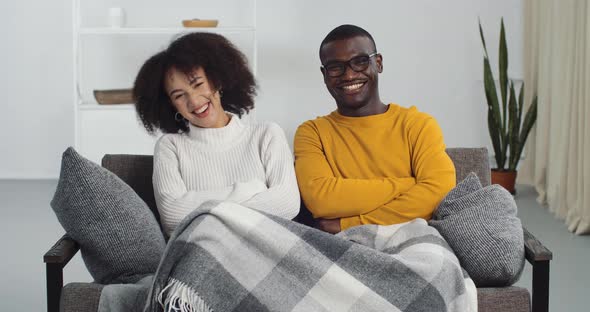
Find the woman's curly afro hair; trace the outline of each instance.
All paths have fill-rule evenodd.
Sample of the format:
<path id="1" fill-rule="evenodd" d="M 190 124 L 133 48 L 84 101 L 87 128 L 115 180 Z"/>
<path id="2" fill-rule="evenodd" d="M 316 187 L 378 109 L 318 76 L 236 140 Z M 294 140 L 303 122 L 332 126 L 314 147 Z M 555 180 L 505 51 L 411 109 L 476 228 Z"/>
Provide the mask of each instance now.
<path id="1" fill-rule="evenodd" d="M 147 60 L 141 68 L 136 78 L 133 89 L 133 96 L 137 113 L 148 133 L 155 134 L 158 129 L 165 133 L 176 133 L 189 131 L 185 122 L 175 120 L 176 111 L 165 90 L 164 83 L 166 74 L 170 69 L 174 68 L 188 75 L 197 68 L 203 68 L 211 85 L 214 90 L 223 90 L 223 95 L 221 103 L 224 110 L 241 116 L 254 107 L 254 97 L 256 93 L 256 83 L 253 75 L 248 67 L 246 58 L 231 42 L 219 34 L 196 32 L 185 35 L 173 41 L 167 49 L 156 54 Z"/>

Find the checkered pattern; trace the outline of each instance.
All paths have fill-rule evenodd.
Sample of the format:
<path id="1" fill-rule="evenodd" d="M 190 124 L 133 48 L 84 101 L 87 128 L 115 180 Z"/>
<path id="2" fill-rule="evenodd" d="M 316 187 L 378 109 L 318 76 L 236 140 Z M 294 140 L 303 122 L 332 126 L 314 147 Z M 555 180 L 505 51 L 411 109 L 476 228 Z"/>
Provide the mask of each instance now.
<path id="1" fill-rule="evenodd" d="M 476 311 L 477 306 L 475 286 L 460 267 L 459 262 L 443 238 L 422 219 L 402 224 L 389 226 L 362 226 L 353 228 L 334 236 L 285 219 L 269 215 L 229 202 L 208 202 L 184 219 L 171 237 L 164 257 L 156 274 L 145 311 L 160 311 L 164 308 L 181 307 L 180 311 Z"/>

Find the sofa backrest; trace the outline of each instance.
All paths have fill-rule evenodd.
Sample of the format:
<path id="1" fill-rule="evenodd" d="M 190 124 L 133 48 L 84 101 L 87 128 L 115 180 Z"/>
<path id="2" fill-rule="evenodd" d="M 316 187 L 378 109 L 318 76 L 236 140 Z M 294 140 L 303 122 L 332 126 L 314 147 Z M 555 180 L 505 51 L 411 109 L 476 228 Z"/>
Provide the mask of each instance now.
<path id="1" fill-rule="evenodd" d="M 159 221 L 159 216 L 155 202 L 152 183 L 153 161 L 153 156 L 149 155 L 129 155 L 107 154 L 102 158 L 102 166 L 114 173 L 134 189 L 137 194 L 143 199 L 150 208 Z M 471 172 L 475 172 L 480 179 L 483 186 L 489 185 L 491 180 L 488 153 L 486 148 L 447 148 L 447 153 L 450 157 L 455 165 L 456 171 L 457 182 L 461 181 Z M 304 207 L 302 202 L 302 209 Z"/>
<path id="2" fill-rule="evenodd" d="M 156 205 L 154 196 L 152 180 L 153 166 L 153 156 L 149 155 L 133 155 L 107 154 L 102 159 L 102 166 L 108 170 L 114 173 L 130 186 L 144 201 L 150 208 L 159 222 L 159 214 Z"/>
<path id="3" fill-rule="evenodd" d="M 457 183 L 461 182 L 469 173 L 474 172 L 479 178 L 484 187 L 491 184 L 491 174 L 489 162 L 489 158 L 487 148 L 449 148 L 445 150 L 453 162 L 456 170 L 456 179 Z"/>

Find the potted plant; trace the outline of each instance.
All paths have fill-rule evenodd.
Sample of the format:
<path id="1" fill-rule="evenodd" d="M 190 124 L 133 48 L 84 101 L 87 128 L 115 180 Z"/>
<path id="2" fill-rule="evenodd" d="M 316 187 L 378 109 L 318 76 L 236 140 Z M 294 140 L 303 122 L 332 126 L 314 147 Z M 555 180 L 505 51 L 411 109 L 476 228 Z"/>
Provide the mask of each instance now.
<path id="1" fill-rule="evenodd" d="M 483 74 L 485 94 L 488 108 L 488 128 L 495 155 L 496 167 L 492 169 L 491 176 L 493 184 L 500 184 L 513 194 L 515 194 L 514 186 L 517 173 L 517 167 L 528 135 L 537 118 L 537 96 L 535 95 L 530 106 L 523 119 L 524 103 L 524 82 L 520 88 L 518 98 L 516 94 L 514 81 L 509 80 L 507 73 L 508 65 L 508 56 L 504 24 L 502 18 L 499 47 L 499 80 L 500 98 L 497 91 L 496 82 L 492 73 L 482 28 L 479 21 L 479 30 L 485 53 L 483 62 L 484 68 Z"/>

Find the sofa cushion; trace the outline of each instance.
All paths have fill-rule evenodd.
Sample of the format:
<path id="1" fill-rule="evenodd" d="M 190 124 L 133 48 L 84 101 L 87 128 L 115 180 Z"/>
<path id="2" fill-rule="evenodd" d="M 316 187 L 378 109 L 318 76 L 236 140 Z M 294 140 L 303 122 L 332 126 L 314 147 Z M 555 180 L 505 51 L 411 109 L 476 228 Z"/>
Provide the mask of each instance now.
<path id="1" fill-rule="evenodd" d="M 511 286 L 512 287 L 492 288 L 477 288 L 478 306 L 478 312 L 530 312 L 530 295 L 527 289 L 524 288 Z M 98 311 L 99 302 L 104 285 L 88 283 L 70 283 L 63 288 L 62 293 L 60 307 L 60 312 L 94 312 Z"/>
<path id="2" fill-rule="evenodd" d="M 435 227 L 447 241 L 456 254 L 462 265 L 478 287 L 490 287 L 510 285 L 517 281 L 524 266 L 524 242 L 522 225 L 516 214 L 516 204 L 511 194 L 499 185 L 491 185 L 483 188 L 477 176 L 472 173 L 447 194 L 439 205 L 429 224 Z"/>
<path id="3" fill-rule="evenodd" d="M 56 191 L 51 203 L 59 221 L 70 236 L 79 243 L 84 262 L 95 281 L 101 284 L 120 283 L 134 283 L 144 276 L 155 272 L 165 247 L 165 240 L 155 217 L 147 206 L 132 189 L 114 174 L 81 156 L 72 148 L 68 148 L 63 154 L 61 172 Z"/>
<path id="4" fill-rule="evenodd" d="M 60 300 L 60 312 L 97 312 L 99 305 L 101 293 L 105 285 L 103 285 L 92 283 L 70 283 L 63 287 Z"/>
<path id="5" fill-rule="evenodd" d="M 511 286 L 512 287 L 490 288 L 477 288 L 478 306 L 478 312 L 530 312 L 530 295 L 527 289 L 524 288 Z"/>

